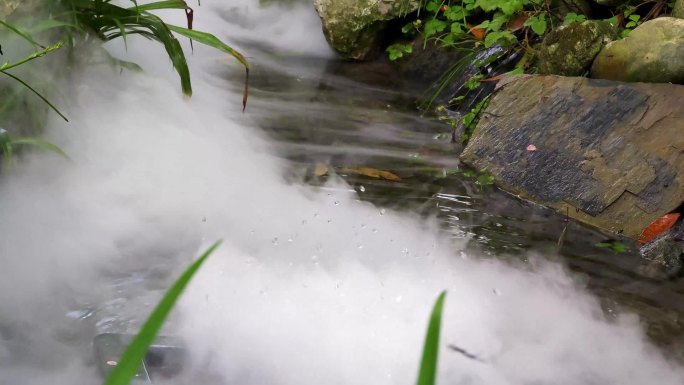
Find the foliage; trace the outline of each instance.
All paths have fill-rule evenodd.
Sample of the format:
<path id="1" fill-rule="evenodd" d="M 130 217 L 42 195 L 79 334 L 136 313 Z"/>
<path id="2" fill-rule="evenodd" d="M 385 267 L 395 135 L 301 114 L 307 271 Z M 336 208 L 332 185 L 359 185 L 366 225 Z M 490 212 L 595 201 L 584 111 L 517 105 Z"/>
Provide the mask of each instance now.
<path id="1" fill-rule="evenodd" d="M 29 137 L 22 137 L 14 138 L 6 131 L 0 128 L 0 153 L 2 156 L 2 165 L 5 170 L 11 166 L 15 152 L 17 147 L 22 146 L 33 146 L 38 147 L 44 150 L 52 152 L 61 156 L 67 159 L 69 159 L 68 155 L 60 148 L 53 144 L 39 138 Z"/>
<path id="2" fill-rule="evenodd" d="M 401 44 L 399 43 L 388 46 L 386 50 L 388 52 L 389 58 L 392 62 L 404 56 L 404 54 L 408 54 L 412 53 L 413 49 L 413 45 L 409 43 L 407 44 Z"/>
<path id="3" fill-rule="evenodd" d="M 505 47 L 510 47 L 520 44 L 528 51 L 535 52 L 531 47 L 536 37 L 542 37 L 554 27 L 561 24 L 566 25 L 587 20 L 587 15 L 570 12 L 562 16 L 545 0 L 424 0 L 422 9 L 418 12 L 417 19 L 405 25 L 402 31 L 408 37 L 417 31 L 421 33 L 424 41 L 435 40 L 447 48 L 467 44 L 488 48 L 498 44 Z M 636 27 L 646 20 L 656 17 L 673 7 L 673 2 L 666 3 L 661 0 L 650 0 L 642 1 L 630 0 L 616 7 L 605 7 L 607 12 L 611 12 L 614 16 L 606 20 L 622 29 L 620 36 L 625 37 Z"/>
<path id="4" fill-rule="evenodd" d="M 608 240 L 606 241 L 600 242 L 595 244 L 596 247 L 609 249 L 610 250 L 617 254 L 626 252 L 628 250 L 628 246 L 622 243 L 614 241 L 615 240 Z"/>
<path id="5" fill-rule="evenodd" d="M 73 33 L 79 33 L 85 36 L 94 35 L 104 41 L 123 38 L 125 44 L 128 35 L 138 35 L 160 42 L 164 47 L 180 79 L 183 92 L 189 97 L 192 93 L 190 75 L 185 55 L 173 32 L 220 50 L 236 58 L 245 68 L 248 74 L 249 66 L 243 55 L 212 35 L 204 32 L 192 30 L 193 10 L 183 0 L 168 0 L 139 5 L 136 0 L 131 0 L 132 6 L 128 8 L 113 4 L 108 0 L 55 0 L 53 1 L 68 11 L 37 22 L 44 29 L 60 27 L 63 36 L 69 36 L 73 46 Z M 43 56 L 63 46 L 63 40 L 46 47 L 38 43 L 31 34 L 1 20 L 0 25 L 24 39 L 38 50 L 27 57 L 14 63 L 4 63 L 0 68 L 0 72 L 20 82 L 36 94 L 65 119 L 64 115 L 35 90 L 14 75 L 10 75 L 7 71 Z M 185 11 L 187 19 L 187 28 L 167 24 L 151 10 L 180 9 Z M 247 83 L 245 83 L 245 92 L 242 103 L 245 104 L 247 95 Z"/>
<path id="6" fill-rule="evenodd" d="M 565 15 L 565 17 L 563 21 L 563 25 L 568 25 L 574 23 L 580 23 L 587 20 L 585 15 L 581 14 L 577 14 L 573 12 L 570 12 Z"/>
<path id="7" fill-rule="evenodd" d="M 472 170 L 465 170 L 460 172 L 464 178 L 473 180 L 481 187 L 489 186 L 493 185 L 495 181 L 494 177 L 486 172 L 482 173 L 478 173 Z"/>
<path id="8" fill-rule="evenodd" d="M 490 100 L 489 96 L 483 99 L 472 109 L 465 114 L 462 119 L 462 123 L 464 128 L 464 131 L 460 139 L 462 143 L 466 143 L 470 138 L 477 124 L 480 115 L 488 105 Z"/>
<path id="9" fill-rule="evenodd" d="M 157 1 L 145 4 L 139 4 L 134 0 L 130 0 L 130 7 L 112 3 L 112 0 L 51 0 L 46 6 L 48 12 L 44 19 L 24 18 L 23 23 L 11 24 L 8 20 L 0 21 L 0 35 L 5 40 L 12 37 L 22 40 L 32 48 L 33 52 L 16 61 L 0 63 L 0 73 L 14 80 L 20 87 L 2 90 L 4 94 L 0 108 L 0 117 L 8 128 L 8 123 L 12 127 L 7 115 L 17 109 L 27 110 L 19 121 L 28 120 L 28 127 L 41 126 L 39 121 L 41 113 L 37 113 L 28 107 L 31 105 L 19 90 L 23 88 L 34 94 L 61 117 L 68 122 L 67 117 L 44 95 L 25 80 L 12 71 L 21 68 L 30 74 L 40 75 L 39 71 L 31 71 L 33 62 L 66 46 L 71 51 L 94 37 L 104 41 L 122 38 L 126 45 L 128 35 L 138 35 L 160 42 L 164 47 L 173 66 L 179 76 L 183 92 L 190 97 L 192 93 L 190 74 L 183 49 L 174 34 L 189 38 L 195 41 L 212 47 L 233 56 L 247 70 L 243 96 L 243 110 L 247 103 L 249 66 L 243 55 L 211 34 L 192 29 L 193 11 L 184 0 Z M 177 9 L 185 11 L 187 22 L 187 28 L 167 24 L 151 11 Z M 33 143 L 27 143 L 27 137 L 4 142 L 5 145 L 33 144 L 45 148 L 49 147 L 43 142 L 39 143 L 32 137 Z M 140 69 L 136 64 L 113 58 L 102 49 L 111 62 L 128 69 Z M 2 154 L 11 157 L 12 149 L 8 147 L 2 147 Z M 57 34 L 46 35 L 42 34 L 49 30 L 57 30 Z M 48 44 L 38 43 L 43 39 L 53 41 Z"/>
<path id="10" fill-rule="evenodd" d="M 105 385 L 127 385 L 131 382 L 148 350 L 175 304 L 194 275 L 205 261 L 215 250 L 222 243 L 218 241 L 211 246 L 195 261 L 191 264 L 165 294 L 122 355 L 117 364 L 106 379 Z"/>
<path id="11" fill-rule="evenodd" d="M 434 385 L 436 380 L 437 365 L 439 352 L 439 344 L 443 305 L 446 295 L 446 291 L 443 291 L 438 297 L 433 307 L 430 317 L 425 339 L 417 381 L 417 385 Z"/>
<path id="12" fill-rule="evenodd" d="M 525 27 L 529 27 L 536 33 L 540 35 L 546 31 L 548 14 L 543 10 L 544 0 L 465 0 L 461 1 L 429 0 L 424 7 L 428 14 L 424 21 L 423 35 L 425 39 L 435 38 L 448 46 L 471 37 L 483 41 L 485 47 L 490 47 L 497 43 L 504 46 L 508 46 L 518 42 L 517 36 L 506 26 L 521 15 L 526 16 Z"/>

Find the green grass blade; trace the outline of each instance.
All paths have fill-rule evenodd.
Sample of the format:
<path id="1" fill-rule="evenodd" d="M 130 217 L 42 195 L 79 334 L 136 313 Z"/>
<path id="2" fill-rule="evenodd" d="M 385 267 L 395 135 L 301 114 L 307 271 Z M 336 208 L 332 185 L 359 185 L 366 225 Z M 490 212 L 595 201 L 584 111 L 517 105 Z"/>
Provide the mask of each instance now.
<path id="1" fill-rule="evenodd" d="M 249 64 L 243 55 L 229 46 L 213 35 L 208 33 L 189 29 L 173 25 L 167 25 L 170 30 L 191 39 L 212 47 L 221 51 L 227 53 L 237 59 L 245 68 L 246 72 L 245 83 L 243 93 L 243 112 L 246 106 L 248 95 L 249 71 Z"/>
<path id="2" fill-rule="evenodd" d="M 202 254 L 199 259 L 192 263 L 171 287 L 167 292 L 144 324 L 139 332 L 122 355 L 117 366 L 115 366 L 106 380 L 105 385 L 128 385 L 135 375 L 147 351 L 150 344 L 154 341 L 166 318 L 189 282 L 200 267 L 210 254 L 220 245 L 221 241 L 217 241 Z"/>
<path id="3" fill-rule="evenodd" d="M 432 310 L 426 335 L 417 382 L 417 385 L 434 385 L 436 380 L 441 324 L 443 305 L 447 291 L 443 291 L 437 299 Z"/>
<path id="4" fill-rule="evenodd" d="M 30 145 L 39 147 L 43 149 L 57 154 L 63 157 L 68 160 L 70 160 L 69 156 L 58 146 L 54 144 L 44 140 L 38 138 L 30 137 L 22 137 L 18 138 L 14 138 L 10 140 L 11 146 L 22 145 Z"/>
<path id="5" fill-rule="evenodd" d="M 20 83 L 35 94 L 41 99 L 52 109 L 66 121 L 68 122 L 68 120 L 64 114 L 63 114 L 51 103 L 42 95 L 21 79 L 7 72 L 1 71 L 0 72 L 1 73 L 12 78 Z"/>
<path id="6" fill-rule="evenodd" d="M 35 47 L 45 48 L 44 46 L 38 43 L 27 33 L 1 20 L 0 21 L 0 25 L 4 26 L 27 41 Z"/>
<path id="7" fill-rule="evenodd" d="M 238 60 L 244 67 L 249 68 L 249 64 L 243 55 L 226 44 L 212 34 L 195 30 L 192 30 L 174 25 L 167 24 L 168 28 L 172 31 L 189 38 L 229 54 Z"/>
<path id="8" fill-rule="evenodd" d="M 151 3 L 141 5 L 137 5 L 133 7 L 127 8 L 139 12 L 154 10 L 167 9 L 187 9 L 188 7 L 185 1 L 177 0 L 170 0 L 166 1 L 159 1 Z"/>
<path id="9" fill-rule="evenodd" d="M 46 47 L 40 51 L 34 53 L 12 64 L 6 63 L 0 66 L 0 71 L 5 71 L 23 64 L 27 62 L 44 56 L 49 53 L 62 47 L 64 43 L 61 41 L 53 45 Z"/>
<path id="10" fill-rule="evenodd" d="M 75 24 L 61 21 L 53 19 L 48 19 L 36 20 L 30 19 L 31 27 L 26 29 L 27 33 L 32 33 L 30 34 L 39 33 L 48 30 L 56 28 L 71 28 L 76 29 L 80 28 Z"/>

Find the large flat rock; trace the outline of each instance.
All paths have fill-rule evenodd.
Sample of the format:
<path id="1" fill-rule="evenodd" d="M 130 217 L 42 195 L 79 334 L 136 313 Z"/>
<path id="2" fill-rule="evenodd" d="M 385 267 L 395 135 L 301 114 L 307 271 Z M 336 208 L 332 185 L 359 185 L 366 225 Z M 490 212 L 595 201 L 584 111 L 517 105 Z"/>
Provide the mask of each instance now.
<path id="1" fill-rule="evenodd" d="M 516 76 L 498 88 L 461 157 L 462 161 L 481 171 L 491 173 L 500 187 L 522 197 L 556 209 L 578 220 L 609 231 L 635 237 L 656 218 L 680 206 L 684 200 L 684 86 L 668 84 L 628 83 L 576 77 L 538 76 Z M 536 147 L 535 152 L 527 149 L 530 143 Z"/>

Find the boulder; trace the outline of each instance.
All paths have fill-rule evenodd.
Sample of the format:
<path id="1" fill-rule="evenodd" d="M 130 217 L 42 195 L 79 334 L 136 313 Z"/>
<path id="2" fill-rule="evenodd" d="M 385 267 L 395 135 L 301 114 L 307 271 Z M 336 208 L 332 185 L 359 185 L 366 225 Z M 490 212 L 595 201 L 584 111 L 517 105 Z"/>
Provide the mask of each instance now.
<path id="1" fill-rule="evenodd" d="M 595 57 L 606 44 L 617 38 L 617 31 L 608 21 L 588 20 L 583 22 L 560 26 L 547 34 L 540 47 L 538 66 L 540 73 L 568 76 L 580 76 L 589 70 Z"/>
<path id="2" fill-rule="evenodd" d="M 598 78 L 634 82 L 659 82 L 684 83 L 684 20 L 670 17 L 661 17 L 644 23 L 632 31 L 627 38 L 612 42 L 605 46 L 597 56 L 591 68 L 591 77 Z"/>
<path id="3" fill-rule="evenodd" d="M 585 223 L 611 232 L 635 238 L 655 219 L 679 207 L 684 201 L 684 133 L 684 110 L 680 107 L 684 96 L 684 86 L 667 84 L 626 83 L 595 79 L 549 76 L 516 76 L 495 91 L 460 159 L 481 172 L 490 173 L 501 188 L 521 197 L 556 209 L 560 212 Z"/>
<path id="4" fill-rule="evenodd" d="M 408 14 L 418 9 L 420 2 L 415 0 L 314 0 L 314 5 L 321 19 L 325 36 L 330 45 L 344 58 L 355 60 L 363 60 L 368 58 L 377 51 L 382 30 L 389 21 Z"/>
<path id="5" fill-rule="evenodd" d="M 672 17 L 683 19 L 684 19 L 684 0 L 678 0 L 676 1 L 675 1 L 672 13 Z"/>

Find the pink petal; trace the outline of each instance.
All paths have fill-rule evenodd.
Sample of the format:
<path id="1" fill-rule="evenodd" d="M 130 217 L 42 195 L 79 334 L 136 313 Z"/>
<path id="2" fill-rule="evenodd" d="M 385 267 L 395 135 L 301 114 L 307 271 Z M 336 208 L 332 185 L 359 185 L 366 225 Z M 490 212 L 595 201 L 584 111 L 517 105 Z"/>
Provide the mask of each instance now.
<path id="1" fill-rule="evenodd" d="M 528 149 L 526 150 L 532 152 L 537 150 L 536 146 L 532 144 L 528 145 L 526 149 Z"/>

